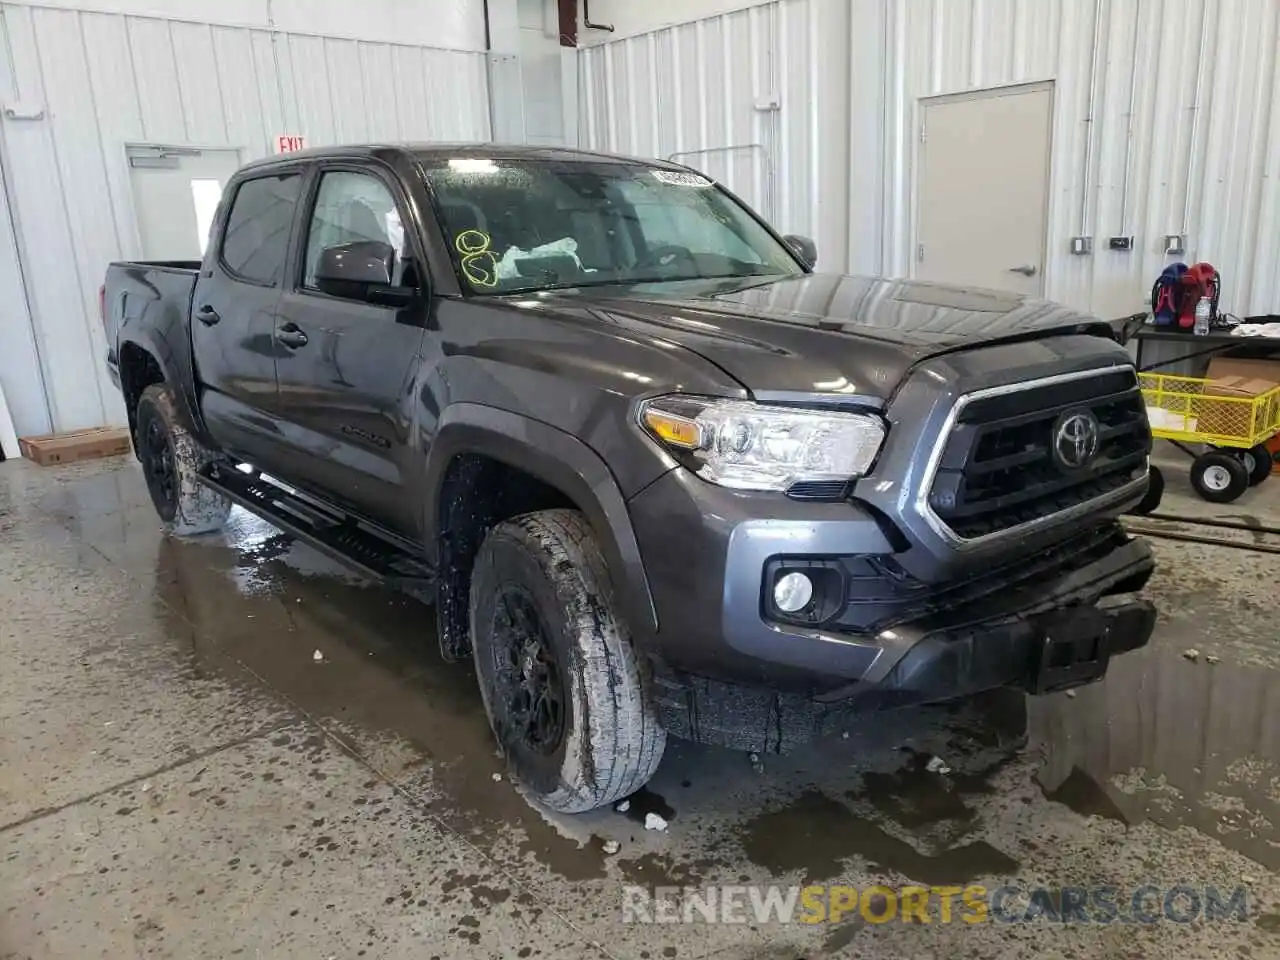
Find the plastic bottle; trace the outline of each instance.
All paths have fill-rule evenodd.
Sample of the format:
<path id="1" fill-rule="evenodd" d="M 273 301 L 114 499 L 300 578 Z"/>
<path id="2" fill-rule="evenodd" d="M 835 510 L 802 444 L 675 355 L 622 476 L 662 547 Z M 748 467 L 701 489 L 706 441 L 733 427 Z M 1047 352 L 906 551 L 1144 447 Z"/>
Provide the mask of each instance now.
<path id="1" fill-rule="evenodd" d="M 1209 297 L 1201 296 L 1197 303 L 1195 309 L 1194 335 L 1201 336 L 1210 334 L 1210 328 L 1211 304 Z"/>

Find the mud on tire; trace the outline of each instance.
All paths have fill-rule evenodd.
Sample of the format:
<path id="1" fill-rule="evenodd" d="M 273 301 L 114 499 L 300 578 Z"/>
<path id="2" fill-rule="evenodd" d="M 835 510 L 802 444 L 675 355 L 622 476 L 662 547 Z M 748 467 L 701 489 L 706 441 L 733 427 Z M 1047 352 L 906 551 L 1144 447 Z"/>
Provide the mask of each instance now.
<path id="1" fill-rule="evenodd" d="M 606 566 L 585 517 L 573 510 L 555 509 L 524 515 L 496 526 L 482 543 L 473 571 L 470 592 L 470 632 L 480 688 L 491 726 L 514 776 L 546 806 L 565 813 L 588 811 L 634 793 L 654 774 L 664 752 L 665 736 L 647 692 L 645 668 L 617 611 Z M 554 688 L 559 681 L 559 706 Z"/>
<path id="2" fill-rule="evenodd" d="M 154 384 L 143 390 L 137 406 L 135 444 L 154 506 L 169 532 L 181 536 L 214 532 L 224 525 L 232 505 L 229 499 L 199 482 L 197 475 L 213 458 L 212 454 L 199 444 L 182 423 L 169 388 L 162 384 Z"/>

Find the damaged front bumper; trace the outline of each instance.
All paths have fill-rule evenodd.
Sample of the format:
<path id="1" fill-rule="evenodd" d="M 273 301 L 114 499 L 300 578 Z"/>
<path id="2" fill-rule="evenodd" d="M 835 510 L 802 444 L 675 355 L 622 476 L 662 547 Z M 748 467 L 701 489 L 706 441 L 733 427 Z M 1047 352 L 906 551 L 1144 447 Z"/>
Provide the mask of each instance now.
<path id="1" fill-rule="evenodd" d="M 1112 656 L 1147 644 L 1157 615 L 1153 604 L 1130 596 L 1144 586 L 1155 568 L 1149 546 L 1117 533 L 1111 551 L 1056 578 L 1038 578 L 935 617 L 886 629 L 874 636 L 849 637 L 847 642 L 876 650 L 861 677 L 806 694 L 697 676 L 657 665 L 655 684 L 664 725 L 673 735 L 745 750 L 780 751 L 839 729 L 852 715 L 883 708 L 952 699 L 1002 687 L 1019 688 L 1035 694 L 1067 689 L 1101 679 Z"/>

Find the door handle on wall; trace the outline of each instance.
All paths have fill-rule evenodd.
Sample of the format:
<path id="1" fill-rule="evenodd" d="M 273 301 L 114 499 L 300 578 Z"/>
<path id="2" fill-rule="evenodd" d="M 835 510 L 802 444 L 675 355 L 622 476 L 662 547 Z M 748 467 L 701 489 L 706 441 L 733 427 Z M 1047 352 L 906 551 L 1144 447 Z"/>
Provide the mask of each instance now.
<path id="1" fill-rule="evenodd" d="M 195 313 L 196 319 L 207 326 L 211 326 L 219 322 L 221 318 L 217 311 L 208 305 L 204 305 Z"/>
<path id="2" fill-rule="evenodd" d="M 1037 266 L 1032 264 L 1018 266 L 1009 268 L 1010 272 L 1016 272 L 1028 277 L 1034 276 L 1037 272 Z"/>

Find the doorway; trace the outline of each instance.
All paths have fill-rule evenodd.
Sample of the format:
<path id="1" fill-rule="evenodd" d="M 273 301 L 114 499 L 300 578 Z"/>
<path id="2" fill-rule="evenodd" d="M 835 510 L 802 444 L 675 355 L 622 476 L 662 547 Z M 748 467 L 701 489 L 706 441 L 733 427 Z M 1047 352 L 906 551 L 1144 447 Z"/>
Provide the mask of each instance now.
<path id="1" fill-rule="evenodd" d="M 232 149 L 202 149 L 130 145 L 126 147 L 143 260 L 200 260 L 203 256 L 216 208 L 228 180 L 240 165 L 240 151 Z"/>
<path id="2" fill-rule="evenodd" d="M 919 279 L 1010 291 L 1036 296 L 1043 295 L 1053 106 L 1053 82 L 974 91 L 922 100 L 917 192 L 918 210 L 914 276 Z"/>

